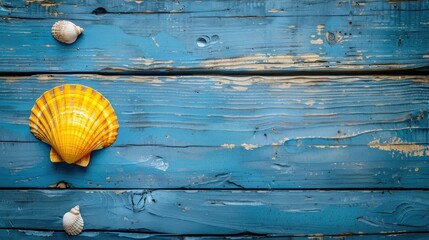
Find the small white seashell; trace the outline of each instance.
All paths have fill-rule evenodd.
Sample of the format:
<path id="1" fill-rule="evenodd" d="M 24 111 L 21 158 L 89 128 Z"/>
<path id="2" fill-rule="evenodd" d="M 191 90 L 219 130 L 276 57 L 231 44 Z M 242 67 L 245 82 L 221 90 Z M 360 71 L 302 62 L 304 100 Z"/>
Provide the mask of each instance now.
<path id="1" fill-rule="evenodd" d="M 84 222 L 82 217 L 80 213 L 80 209 L 78 204 L 68 212 L 64 214 L 63 219 L 63 227 L 65 231 L 68 235 L 77 235 L 82 232 L 84 226 Z"/>
<path id="2" fill-rule="evenodd" d="M 70 44 L 74 42 L 75 42 L 78 37 L 84 30 L 84 29 L 80 27 L 69 21 L 63 20 L 59 21 L 57 21 L 52 27 L 51 32 L 54 38 L 59 41 L 63 43 Z"/>

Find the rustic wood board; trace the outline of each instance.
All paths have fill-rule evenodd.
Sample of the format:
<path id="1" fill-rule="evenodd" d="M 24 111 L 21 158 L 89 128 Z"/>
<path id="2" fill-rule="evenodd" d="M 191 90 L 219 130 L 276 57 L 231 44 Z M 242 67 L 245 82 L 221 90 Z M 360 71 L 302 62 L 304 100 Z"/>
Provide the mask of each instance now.
<path id="1" fill-rule="evenodd" d="M 356 234 L 369 234 L 385 232 L 424 232 L 429 230 L 429 192 L 425 191 L 240 191 L 185 191 L 175 190 L 169 191 L 121 190 L 111 191 L 105 190 L 101 191 L 93 190 L 88 191 L 76 190 L 3 190 L 0 196 L 0 228 L 17 229 L 62 230 L 62 215 L 76 204 L 80 206 L 86 230 L 102 230 L 131 231 L 176 234 L 234 234 L 243 233 L 297 235 L 321 234 L 326 235 L 351 233 Z"/>
<path id="2" fill-rule="evenodd" d="M 238 240 L 268 239 L 273 240 L 318 240 L 322 239 L 343 240 L 376 240 L 380 239 L 393 240 L 427 240 L 427 234 L 423 233 L 412 233 L 376 234 L 354 235 L 349 234 L 329 236 L 325 235 L 315 235 L 296 237 L 291 236 L 261 235 L 252 235 L 248 234 L 238 235 L 215 235 L 217 236 L 190 235 L 151 234 L 130 232 L 86 231 L 77 236 L 72 237 L 68 236 L 63 232 L 57 231 L 14 230 L 10 229 L 8 230 L 0 230 L 0 237 L 8 239 L 23 239 L 27 240 L 40 239 L 58 240 L 67 239 L 98 240 L 131 239 L 146 239 L 150 240 L 154 239 L 159 240 L 195 240 L 199 239 L 206 240 L 215 240 L 219 239 Z"/>
<path id="3" fill-rule="evenodd" d="M 428 143 L 428 137 L 425 133 L 428 124 L 429 76 L 321 76 L 271 77 L 253 76 L 247 77 L 205 76 L 148 76 L 56 75 L 36 75 L 29 77 L 0 77 L 0 108 L 0 141 L 12 141 L 37 142 L 28 130 L 28 117 L 36 99 L 47 90 L 53 87 L 67 83 L 80 83 L 94 88 L 107 97 L 114 107 L 119 119 L 120 131 L 116 145 L 156 145 L 188 147 L 192 146 L 229 147 L 224 144 L 233 144 L 237 147 L 253 149 L 259 146 L 290 145 L 299 140 L 301 144 L 330 145 L 353 144 L 350 138 L 361 139 L 355 145 L 366 145 L 377 138 L 383 143 L 389 137 L 404 138 L 404 142 Z M 361 137 L 367 133 L 375 134 L 373 139 L 370 135 Z M 399 131 L 404 133 L 399 136 L 393 134 Z"/>
<path id="4" fill-rule="evenodd" d="M 65 181 L 73 188 L 205 188 L 250 189 L 316 188 L 335 189 L 352 188 L 356 189 L 369 188 L 429 188 L 428 156 L 409 156 L 393 150 L 385 151 L 365 146 L 355 146 L 324 148 L 305 146 L 297 148 L 295 153 L 289 153 L 287 148 L 268 146 L 249 151 L 242 149 L 230 149 L 199 147 L 182 148 L 178 147 L 134 146 L 128 147 L 113 147 L 94 153 L 89 167 L 85 168 L 64 163 L 52 164 L 49 160 L 49 148 L 42 143 L 0 143 L 1 156 L 0 169 L 0 188 L 37 188 L 56 187 L 58 182 Z M 421 148 L 429 148 L 427 144 Z"/>
<path id="5" fill-rule="evenodd" d="M 75 188 L 208 188 L 293 189 L 332 189 L 399 188 L 428 189 L 429 180 L 428 158 L 429 154 L 428 113 L 428 76 L 372 76 L 350 77 L 315 76 L 285 77 L 238 77 L 208 76 L 162 77 L 79 75 L 37 75 L 30 77 L 2 77 L 0 87 L 0 159 L 0 188 L 45 188 L 63 180 Z M 93 87 L 102 93 L 110 100 L 118 115 L 120 129 L 118 138 L 112 147 L 93 153 L 90 166 L 86 168 L 64 164 L 52 164 L 49 160 L 49 146 L 32 137 L 28 127 L 28 116 L 36 98 L 49 88 L 66 83 L 81 83 Z"/>
<path id="6" fill-rule="evenodd" d="M 117 73 L 142 72 L 243 72 L 339 71 L 399 70 L 429 67 L 429 1 L 382 1 L 378 0 L 356 1 L 330 0 L 324 1 L 276 1 L 254 0 L 244 2 L 216 0 L 212 1 L 185 0 L 181 1 L 87 1 L 69 0 L 60 2 L 25 0 L 0 2 L 0 72 L 113 72 Z M 74 45 L 65 45 L 55 41 L 50 34 L 51 25 L 58 19 L 69 19 L 86 29 L 82 36 Z"/>
<path id="7" fill-rule="evenodd" d="M 410 70 L 424 74 L 429 65 L 429 1 L 379 0 L 355 1 L 334 0 L 318 1 L 257 0 L 243 1 L 206 1 L 188 0 L 178 1 L 2 0 L 0 7 L 0 239 L 71 239 L 62 231 L 61 216 L 74 205 L 80 204 L 85 221 L 85 231 L 75 239 L 261 239 L 427 239 L 429 232 L 429 76 L 379 75 L 396 70 Z M 28 127 L 28 117 L 35 100 L 46 90 L 64 83 L 81 83 L 95 88 L 110 100 L 118 116 L 120 127 L 118 139 L 113 146 L 93 153 L 88 169 L 65 164 L 52 164 L 49 160 L 49 146 L 33 138 Z M 85 28 L 85 32 L 74 45 L 64 45 L 54 40 L 50 34 L 51 24 L 60 19 L 70 20 Z"/>

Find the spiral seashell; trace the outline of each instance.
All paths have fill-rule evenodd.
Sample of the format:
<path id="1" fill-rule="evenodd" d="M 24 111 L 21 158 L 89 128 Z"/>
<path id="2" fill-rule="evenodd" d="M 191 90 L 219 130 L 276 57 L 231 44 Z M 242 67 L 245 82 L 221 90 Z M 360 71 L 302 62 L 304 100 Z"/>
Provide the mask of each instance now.
<path id="1" fill-rule="evenodd" d="M 77 235 L 83 231 L 84 223 L 83 219 L 80 213 L 80 209 L 78 204 L 77 206 L 73 207 L 70 211 L 64 214 L 63 219 L 63 227 L 65 231 L 68 235 Z"/>
<path id="2" fill-rule="evenodd" d="M 37 99 L 31 111 L 30 119 L 30 130 L 35 137 L 47 143 L 51 146 L 50 158 L 51 162 L 65 162 L 85 167 L 89 165 L 90 153 L 94 150 L 101 149 L 110 146 L 116 139 L 119 127 L 116 115 L 113 108 L 107 99 L 101 94 L 92 88 L 78 84 L 66 84 L 47 91 Z"/>
<path id="3" fill-rule="evenodd" d="M 76 40 L 81 33 L 83 33 L 84 29 L 80 27 L 69 21 L 63 20 L 59 21 L 58 21 L 51 27 L 51 32 L 54 38 L 59 41 L 66 44 L 70 44 L 76 41 Z"/>

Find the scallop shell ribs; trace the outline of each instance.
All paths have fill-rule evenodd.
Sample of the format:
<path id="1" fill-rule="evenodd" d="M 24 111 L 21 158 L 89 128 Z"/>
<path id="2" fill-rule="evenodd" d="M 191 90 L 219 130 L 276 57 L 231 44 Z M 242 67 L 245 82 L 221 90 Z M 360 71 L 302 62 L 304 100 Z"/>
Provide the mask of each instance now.
<path id="1" fill-rule="evenodd" d="M 79 35 L 83 33 L 84 29 L 80 27 L 69 21 L 63 20 L 57 22 L 52 26 L 51 31 L 52 34 L 55 39 L 63 43 L 68 44 L 74 43 L 79 36 Z"/>
<path id="2" fill-rule="evenodd" d="M 84 226 L 84 222 L 82 217 L 80 213 L 80 209 L 78 204 L 77 206 L 73 207 L 70 211 L 64 214 L 63 219 L 63 227 L 67 234 L 72 236 L 77 235 L 83 231 Z"/>
<path id="3" fill-rule="evenodd" d="M 109 146 L 114 143 L 118 134 L 118 130 L 119 126 L 115 112 L 108 100 L 101 94 L 95 90 L 89 87 L 77 84 L 67 84 L 53 88 L 45 92 L 42 96 L 37 99 L 31 111 L 30 119 L 30 130 L 34 136 L 42 141 L 47 143 L 51 146 L 50 157 L 51 162 L 65 162 L 85 167 L 89 164 L 90 154 L 93 150 L 101 149 Z"/>

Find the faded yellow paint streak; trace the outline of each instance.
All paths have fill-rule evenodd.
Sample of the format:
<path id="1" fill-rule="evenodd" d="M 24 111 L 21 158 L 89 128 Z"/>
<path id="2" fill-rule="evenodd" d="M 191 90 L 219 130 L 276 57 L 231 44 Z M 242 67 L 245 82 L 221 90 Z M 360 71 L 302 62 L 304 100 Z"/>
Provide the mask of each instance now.
<path id="1" fill-rule="evenodd" d="M 385 151 L 395 151 L 400 153 L 403 154 L 408 157 L 411 156 L 429 156 L 429 146 L 426 146 L 413 143 L 408 143 L 397 137 L 393 137 L 389 141 L 381 143 L 379 139 L 375 139 L 368 144 L 371 148 L 376 148 Z"/>

